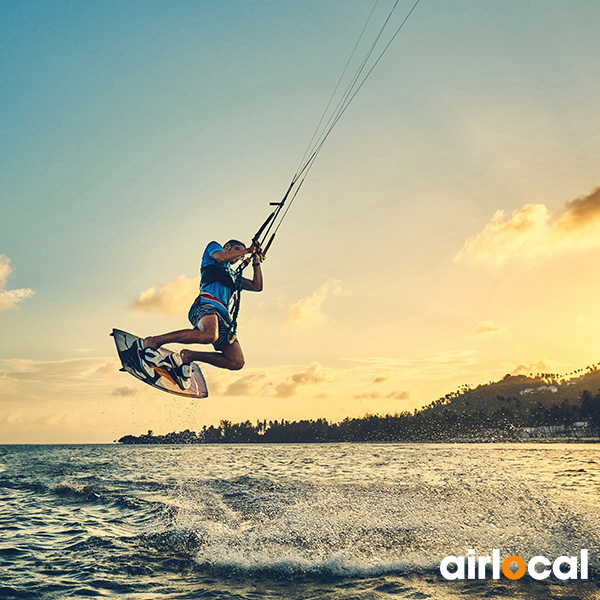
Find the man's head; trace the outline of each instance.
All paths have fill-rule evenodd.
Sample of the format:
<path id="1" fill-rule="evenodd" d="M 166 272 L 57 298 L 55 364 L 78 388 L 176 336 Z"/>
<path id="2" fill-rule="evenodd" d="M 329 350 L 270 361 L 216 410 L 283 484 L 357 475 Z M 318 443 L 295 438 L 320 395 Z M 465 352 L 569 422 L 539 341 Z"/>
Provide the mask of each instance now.
<path id="1" fill-rule="evenodd" d="M 231 239 L 225 243 L 224 248 L 225 251 L 238 250 L 242 250 L 246 248 L 244 244 L 238 240 L 234 239 Z"/>

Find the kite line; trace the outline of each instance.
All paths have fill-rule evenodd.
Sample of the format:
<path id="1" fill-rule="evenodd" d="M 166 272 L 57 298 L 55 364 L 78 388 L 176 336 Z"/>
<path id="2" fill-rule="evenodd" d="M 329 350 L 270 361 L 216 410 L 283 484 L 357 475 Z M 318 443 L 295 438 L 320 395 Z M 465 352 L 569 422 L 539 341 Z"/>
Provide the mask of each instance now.
<path id="1" fill-rule="evenodd" d="M 334 108 L 330 110 L 339 89 L 379 2 L 376 0 L 364 26 L 318 124 L 301 161 L 281 201 L 269 203 L 274 208 L 252 239 L 253 242 L 260 244 L 264 258 L 306 178 L 325 143 L 336 125 L 413 13 L 421 0 L 417 0 L 390 37 L 386 38 L 390 23 L 400 1 L 396 0 L 385 20 Z M 250 260 L 237 266 L 239 271 L 243 270 Z"/>
<path id="2" fill-rule="evenodd" d="M 416 0 L 412 7 L 390 36 L 392 29 L 390 24 L 401 0 L 396 0 L 383 24 L 366 52 L 336 104 L 332 107 L 348 70 L 375 12 L 379 0 L 376 1 L 360 34 L 299 165 L 281 201 L 269 203 L 274 208 L 252 239 L 253 243 L 260 245 L 263 260 L 290 209 L 315 161 L 326 141 L 337 124 L 391 45 L 412 15 L 421 0 Z M 235 334 L 241 297 L 242 281 L 242 273 L 251 260 L 250 256 L 240 262 L 235 271 L 236 288 L 233 295 L 232 315 L 232 333 Z"/>

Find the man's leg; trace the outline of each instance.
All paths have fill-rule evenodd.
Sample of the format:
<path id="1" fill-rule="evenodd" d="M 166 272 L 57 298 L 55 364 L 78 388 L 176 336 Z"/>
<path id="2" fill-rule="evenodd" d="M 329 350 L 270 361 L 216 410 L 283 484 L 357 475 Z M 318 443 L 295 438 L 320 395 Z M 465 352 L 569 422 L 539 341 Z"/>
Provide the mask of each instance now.
<path id="1" fill-rule="evenodd" d="M 213 352 L 183 350 L 180 354 L 184 364 L 188 364 L 195 361 L 202 362 L 221 368 L 232 370 L 239 370 L 244 366 L 245 361 L 241 347 L 239 342 L 235 341 L 221 351 Z"/>
<path id="2" fill-rule="evenodd" d="M 148 337 L 143 340 L 143 348 L 157 349 L 161 346 L 170 343 L 191 344 L 189 343 L 212 344 L 218 339 L 218 324 L 217 315 L 211 314 L 201 318 L 196 328 L 190 329 L 180 330 L 160 335 Z"/>

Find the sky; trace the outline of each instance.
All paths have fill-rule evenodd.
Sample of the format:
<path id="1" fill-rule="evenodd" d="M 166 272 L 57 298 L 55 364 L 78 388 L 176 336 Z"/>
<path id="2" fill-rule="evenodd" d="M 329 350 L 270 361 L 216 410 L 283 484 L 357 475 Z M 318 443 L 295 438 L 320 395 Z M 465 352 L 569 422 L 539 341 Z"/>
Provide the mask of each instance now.
<path id="1" fill-rule="evenodd" d="M 121 372 L 110 333 L 114 326 L 144 337 L 188 327 L 187 311 L 197 292 L 200 258 L 207 242 L 238 238 L 248 242 L 289 184 L 374 4 L 365 0 L 233 1 L 142 0 L 89 2 L 3 0 L 0 13 L 0 443 L 109 443 L 126 434 L 194 430 L 224 420 L 344 418 L 415 410 L 465 384 L 476 386 L 512 373 L 567 372 L 600 361 L 597 264 L 600 257 L 600 53 L 597 42 L 600 4 L 594 0 L 507 0 L 500 2 L 422 0 L 331 134 L 283 224 L 263 266 L 265 291 L 243 296 L 238 330 L 247 365 L 236 372 L 205 368 L 210 397 L 193 401 L 157 391 Z M 380 0 L 363 40 L 373 39 L 394 2 Z M 401 0 L 394 15 L 396 27 L 414 3 Z"/>

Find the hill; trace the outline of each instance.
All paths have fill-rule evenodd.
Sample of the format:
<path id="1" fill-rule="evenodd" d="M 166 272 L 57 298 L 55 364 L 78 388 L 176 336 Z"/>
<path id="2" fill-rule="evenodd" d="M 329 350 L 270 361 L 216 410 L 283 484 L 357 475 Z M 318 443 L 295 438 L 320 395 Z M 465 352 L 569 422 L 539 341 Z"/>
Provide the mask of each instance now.
<path id="1" fill-rule="evenodd" d="M 584 391 L 594 394 L 600 393 L 600 373 L 599 364 L 562 376 L 549 373 L 539 373 L 535 375 L 506 375 L 502 380 L 481 385 L 474 388 L 462 386 L 456 392 L 450 393 L 426 406 L 419 412 L 426 413 L 434 413 L 451 411 L 458 414 L 479 414 L 489 415 L 510 407 L 512 412 L 530 411 L 542 407 L 547 410 L 564 404 L 579 408 Z"/>

